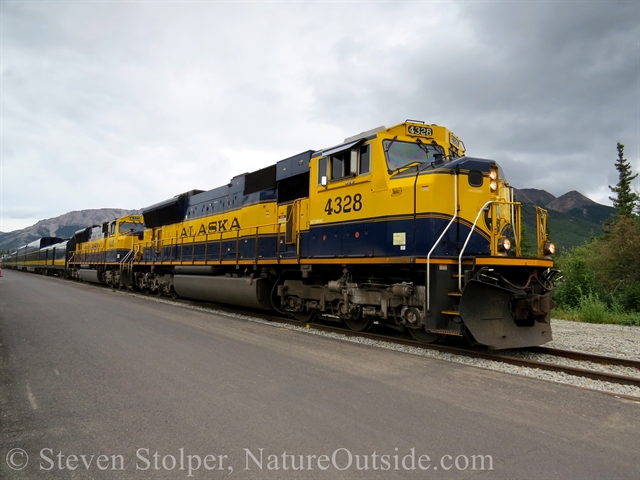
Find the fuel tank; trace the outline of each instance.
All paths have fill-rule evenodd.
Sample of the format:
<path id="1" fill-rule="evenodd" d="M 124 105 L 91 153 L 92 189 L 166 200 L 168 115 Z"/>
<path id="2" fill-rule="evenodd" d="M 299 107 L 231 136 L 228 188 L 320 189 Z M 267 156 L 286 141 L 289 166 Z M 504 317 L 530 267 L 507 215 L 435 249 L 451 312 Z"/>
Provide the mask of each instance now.
<path id="1" fill-rule="evenodd" d="M 79 269 L 78 272 L 80 279 L 86 282 L 95 283 L 105 283 L 102 273 L 94 269 Z"/>
<path id="2" fill-rule="evenodd" d="M 272 284 L 266 279 L 262 278 L 257 279 L 246 277 L 239 278 L 222 276 L 188 275 L 175 275 L 173 279 L 174 290 L 182 297 L 208 301 L 223 304 L 237 305 L 252 308 L 269 310 L 273 309 L 270 298 Z"/>

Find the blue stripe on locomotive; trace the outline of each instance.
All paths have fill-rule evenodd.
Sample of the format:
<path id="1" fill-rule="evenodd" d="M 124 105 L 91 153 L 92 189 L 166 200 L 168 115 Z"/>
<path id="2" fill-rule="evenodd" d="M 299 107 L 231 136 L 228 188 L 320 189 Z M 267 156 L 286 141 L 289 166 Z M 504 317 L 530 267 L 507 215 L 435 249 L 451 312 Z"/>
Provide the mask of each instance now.
<path id="1" fill-rule="evenodd" d="M 426 257 L 434 242 L 450 221 L 445 218 L 418 218 L 415 223 L 412 219 L 377 221 L 357 223 L 312 226 L 310 231 L 301 233 L 301 258 L 339 258 L 416 256 Z M 153 258 L 154 250 L 150 248 L 144 250 L 142 261 L 171 262 L 252 260 L 256 258 L 256 237 L 250 237 L 217 242 L 201 243 L 166 246 Z M 446 233 L 431 255 L 435 257 L 446 257 L 457 256 L 470 230 L 469 226 L 456 223 Z M 262 259 L 277 259 L 278 252 L 283 259 L 297 257 L 296 245 L 287 245 L 281 235 L 279 251 L 276 236 L 259 236 L 258 241 L 257 258 Z M 490 255 L 489 241 L 479 233 L 474 232 L 465 251 L 467 255 Z M 394 234 L 404 233 L 405 245 L 393 245 Z M 416 245 L 415 238 L 421 239 Z"/>
<path id="2" fill-rule="evenodd" d="M 154 248 L 148 248 L 143 251 L 142 262 L 175 262 L 208 261 L 229 261 L 254 259 L 256 255 L 256 248 L 255 237 L 232 239 L 221 241 L 211 241 L 206 246 L 204 242 L 169 246 L 163 247 L 162 252 L 154 253 Z M 259 259 L 277 259 L 277 236 L 261 236 L 258 240 L 258 249 L 257 254 Z M 281 244 L 280 250 L 281 256 L 295 258 L 295 246 Z"/>
<path id="3" fill-rule="evenodd" d="M 310 232 L 302 237 L 301 257 L 376 257 L 415 256 L 426 257 L 433 244 L 450 221 L 443 218 L 419 218 L 415 222 L 411 219 L 319 226 L 311 227 Z M 440 257 L 457 256 L 470 231 L 470 227 L 456 222 L 446 233 L 431 255 Z M 490 255 L 489 241 L 478 233 L 474 232 L 465 251 L 469 255 Z M 394 234 L 405 234 L 404 250 L 400 244 L 394 245 Z M 420 239 L 416 244 L 415 238 Z"/>

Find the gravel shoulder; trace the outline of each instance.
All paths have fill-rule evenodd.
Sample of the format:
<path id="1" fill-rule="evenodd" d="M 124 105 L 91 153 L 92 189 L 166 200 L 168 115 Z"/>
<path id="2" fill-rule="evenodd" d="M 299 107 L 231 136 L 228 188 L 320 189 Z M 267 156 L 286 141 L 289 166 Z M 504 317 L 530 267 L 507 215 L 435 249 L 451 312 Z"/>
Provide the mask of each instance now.
<path id="1" fill-rule="evenodd" d="M 552 319 L 553 340 L 544 346 L 548 347 L 623 358 L 640 359 L 640 327 L 584 323 L 565 320 Z"/>

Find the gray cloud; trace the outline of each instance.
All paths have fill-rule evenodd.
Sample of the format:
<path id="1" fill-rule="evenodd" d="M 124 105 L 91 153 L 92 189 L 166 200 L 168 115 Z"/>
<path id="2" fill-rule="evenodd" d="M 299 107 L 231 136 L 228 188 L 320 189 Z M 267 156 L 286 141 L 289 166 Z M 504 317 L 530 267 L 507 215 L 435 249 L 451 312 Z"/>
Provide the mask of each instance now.
<path id="1" fill-rule="evenodd" d="M 241 3 L 95 2 L 81 3 L 2 3 L 2 230 L 6 231 L 72 210 L 105 207 L 138 208 L 194 188 L 212 189 L 236 174 L 260 168 L 289 155 L 338 143 L 345 137 L 384 124 L 389 126 L 411 118 L 446 125 L 464 140 L 469 154 L 498 159 L 515 186 L 542 188 L 556 195 L 576 189 L 602 202 L 610 195 L 607 185 L 617 182 L 615 142 L 625 142 L 627 158 L 639 169 L 640 103 L 638 2 L 564 2 Z M 18 213 L 31 211 L 32 219 Z"/>

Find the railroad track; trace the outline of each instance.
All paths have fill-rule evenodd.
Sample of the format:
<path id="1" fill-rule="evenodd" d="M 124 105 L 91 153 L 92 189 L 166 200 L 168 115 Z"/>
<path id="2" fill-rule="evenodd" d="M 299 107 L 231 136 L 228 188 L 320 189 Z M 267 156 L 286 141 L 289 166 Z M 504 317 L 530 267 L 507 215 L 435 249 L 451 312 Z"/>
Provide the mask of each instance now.
<path id="1" fill-rule="evenodd" d="M 580 352 L 552 348 L 541 346 L 536 347 L 530 347 L 525 350 L 534 353 L 545 354 L 581 361 L 587 361 L 607 365 L 614 365 L 633 368 L 640 369 L 640 361 L 631 359 L 616 357 L 611 357 Z"/>

